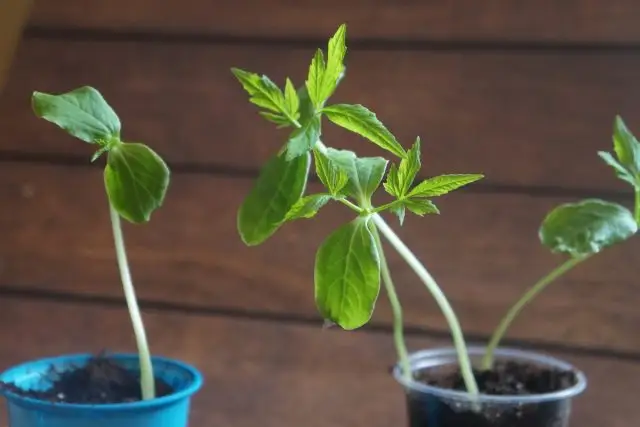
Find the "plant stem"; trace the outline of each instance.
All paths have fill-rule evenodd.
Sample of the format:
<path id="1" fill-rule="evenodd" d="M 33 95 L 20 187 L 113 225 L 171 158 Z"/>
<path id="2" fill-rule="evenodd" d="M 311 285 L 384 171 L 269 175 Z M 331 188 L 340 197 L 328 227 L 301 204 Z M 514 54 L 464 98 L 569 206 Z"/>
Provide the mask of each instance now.
<path id="1" fill-rule="evenodd" d="M 449 326 L 457 353 L 461 372 L 464 382 L 468 392 L 473 395 L 477 395 L 479 392 L 468 353 L 463 333 L 458 320 L 446 297 L 433 278 L 423 265 L 388 225 L 380 215 L 374 214 L 372 217 L 374 222 L 380 231 L 394 247 L 423 282 L 439 306 Z"/>
<path id="2" fill-rule="evenodd" d="M 393 316 L 393 330 L 394 340 L 404 378 L 410 380 L 412 376 L 411 368 L 408 356 L 408 352 L 404 338 L 402 308 L 394 286 L 380 237 L 377 229 L 375 226 L 373 232 L 380 259 L 381 271 L 382 277 L 392 310 Z"/>
<path id="3" fill-rule="evenodd" d="M 341 198 L 336 200 L 345 205 L 351 209 L 359 213 L 363 212 L 363 209 L 360 207 L 349 201 L 349 200 L 345 198 Z"/>
<path id="4" fill-rule="evenodd" d="M 130 315 L 139 354 L 142 399 L 146 400 L 155 398 L 155 384 L 152 364 L 144 327 L 129 269 L 119 213 L 110 204 L 110 211 L 116 254 L 126 301 Z"/>
<path id="5" fill-rule="evenodd" d="M 588 258 L 587 255 L 582 257 L 572 257 L 546 275 L 533 285 L 510 309 L 500 322 L 498 327 L 494 332 L 487 346 L 485 354 L 482 361 L 482 369 L 487 370 L 493 366 L 494 353 L 505 333 L 510 325 L 520 312 L 524 306 L 531 301 L 548 285 L 581 262 Z"/>

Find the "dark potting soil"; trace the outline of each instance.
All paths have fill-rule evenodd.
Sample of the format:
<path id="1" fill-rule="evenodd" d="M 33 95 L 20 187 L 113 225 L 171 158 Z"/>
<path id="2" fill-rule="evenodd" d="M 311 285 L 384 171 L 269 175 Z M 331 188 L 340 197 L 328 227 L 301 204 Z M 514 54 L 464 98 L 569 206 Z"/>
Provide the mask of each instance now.
<path id="1" fill-rule="evenodd" d="M 90 359 L 86 365 L 57 372 L 52 366 L 48 374 L 52 380 L 52 386 L 45 391 L 24 390 L 12 383 L 0 383 L 0 388 L 14 393 L 23 396 L 56 403 L 83 404 L 108 404 L 134 402 L 142 400 L 139 374 L 126 369 L 108 356 L 99 355 Z M 169 395 L 173 392 L 173 388 L 161 379 L 156 378 L 156 393 L 157 397 Z"/>
<path id="2" fill-rule="evenodd" d="M 442 400 L 433 396 L 428 397 L 417 393 L 410 393 L 408 397 L 410 427 L 566 427 L 567 409 L 566 402 L 543 402 L 509 406 L 490 404 L 484 404 L 479 412 L 469 407 L 463 408 L 457 407 L 455 402 Z M 576 374 L 571 371 L 557 370 L 526 364 L 511 362 L 497 362 L 492 370 L 486 371 L 474 370 L 474 375 L 481 393 L 491 395 L 531 395 L 555 392 L 574 386 L 577 381 Z M 441 388 L 463 391 L 467 390 L 458 367 L 447 370 L 427 370 L 416 373 L 415 380 Z"/>

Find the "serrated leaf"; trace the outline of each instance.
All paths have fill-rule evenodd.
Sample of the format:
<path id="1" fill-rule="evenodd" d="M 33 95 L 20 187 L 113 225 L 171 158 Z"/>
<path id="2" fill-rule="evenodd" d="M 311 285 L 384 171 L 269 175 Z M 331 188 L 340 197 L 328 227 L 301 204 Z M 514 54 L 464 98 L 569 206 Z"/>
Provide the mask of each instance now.
<path id="1" fill-rule="evenodd" d="M 263 117 L 269 121 L 278 125 L 278 128 L 288 127 L 291 126 L 291 121 L 286 117 L 281 114 L 262 111 L 258 113 Z"/>
<path id="2" fill-rule="evenodd" d="M 261 76 L 255 73 L 248 72 L 237 68 L 232 68 L 232 71 L 250 97 L 250 102 L 258 106 L 275 113 L 279 113 L 290 118 L 285 100 L 285 96 L 278 86 L 266 76 Z"/>
<path id="3" fill-rule="evenodd" d="M 286 79 L 284 97 L 285 95 L 285 104 L 290 117 L 298 121 L 300 115 L 299 111 L 300 103 L 296 90 L 291 80 L 288 78 Z"/>
<path id="4" fill-rule="evenodd" d="M 288 221 L 305 218 L 311 218 L 315 216 L 321 208 L 329 202 L 333 198 L 327 194 L 313 194 L 315 195 L 306 196 L 298 200 L 288 213 L 285 219 Z"/>
<path id="5" fill-rule="evenodd" d="M 342 191 L 348 183 L 349 178 L 345 171 L 337 166 L 336 164 L 325 155 L 318 150 L 314 150 L 314 156 L 316 168 L 316 173 L 323 184 L 329 191 L 332 196 L 337 196 L 342 195 Z"/>
<path id="6" fill-rule="evenodd" d="M 437 197 L 445 194 L 483 178 L 484 176 L 480 174 L 450 174 L 446 175 L 442 175 L 430 178 L 425 180 L 413 188 L 409 193 L 409 197 Z"/>
<path id="7" fill-rule="evenodd" d="M 303 123 L 311 119 L 316 113 L 315 108 L 312 101 L 309 96 L 309 94 L 306 86 L 301 86 L 297 92 L 300 104 L 299 110 L 300 114 L 299 120 Z"/>
<path id="8" fill-rule="evenodd" d="M 613 142 L 614 140 L 614 149 L 620 163 L 636 177 L 640 171 L 640 145 L 635 137 L 628 129 L 620 116 L 616 116 L 614 127 Z"/>
<path id="9" fill-rule="evenodd" d="M 425 199 L 415 198 L 410 198 L 402 200 L 402 205 L 415 214 L 419 216 L 423 216 L 426 214 L 438 214 L 440 213 L 435 204 L 429 200 Z"/>
<path id="10" fill-rule="evenodd" d="M 306 86 L 310 100 L 311 100 L 314 106 L 320 106 L 324 100 L 322 97 L 323 90 L 325 67 L 324 55 L 321 49 L 317 49 L 309 68 L 308 77 L 306 81 Z"/>
<path id="11" fill-rule="evenodd" d="M 391 212 L 396 215 L 399 221 L 400 226 L 402 226 L 404 222 L 405 217 L 406 209 L 404 205 L 400 203 L 399 203 L 390 208 Z"/>
<path id="12" fill-rule="evenodd" d="M 373 312 L 380 288 L 380 264 L 379 257 L 373 236 L 367 224 L 367 219 L 360 217 L 334 231 L 323 243 L 316 254 L 314 281 L 315 285 L 315 300 L 319 311 L 324 318 L 337 324 L 344 329 L 349 330 L 359 328 L 368 322 Z"/>
<path id="13" fill-rule="evenodd" d="M 257 245 L 263 242 L 276 232 L 283 222 L 291 209 L 304 193 L 306 186 L 311 156 L 307 154 L 287 161 L 284 155 L 275 155 L 264 165 L 254 186 L 243 202 L 238 212 L 237 227 L 244 244 L 251 246 Z"/>
<path id="14" fill-rule="evenodd" d="M 128 221 L 135 223 L 148 222 L 153 211 L 162 206 L 169 183 L 170 177 L 169 169 L 161 157 L 146 145 L 139 143 L 121 143 L 113 146 L 109 152 L 106 167 L 104 173 L 104 178 L 106 190 L 110 203 L 119 214 Z"/>
<path id="15" fill-rule="evenodd" d="M 322 88 L 320 98 L 321 102 L 326 101 L 333 94 L 344 71 L 344 59 L 346 55 L 346 25 L 342 24 L 328 42 L 328 54 L 326 66 L 323 76 Z"/>
<path id="16" fill-rule="evenodd" d="M 63 94 L 55 95 L 35 91 L 32 96 L 32 107 L 36 116 L 55 124 L 71 135 L 87 143 L 94 143 L 105 144 L 111 141 L 120 139 L 121 124 L 119 118 L 100 93 L 92 87 L 84 86 Z"/>
<path id="17" fill-rule="evenodd" d="M 309 152 L 316 144 L 320 136 L 320 116 L 315 116 L 301 125 L 302 127 L 294 130 L 290 136 L 287 144 L 286 159 L 289 160 Z"/>
<path id="18" fill-rule="evenodd" d="M 363 205 L 370 204 L 371 197 L 378 187 L 384 175 L 388 161 L 381 157 L 368 157 L 358 158 L 354 152 L 346 150 L 339 150 L 328 148 L 326 153 L 328 158 L 341 170 L 345 172 L 348 177 L 348 182 L 346 186 L 347 193 L 358 200 Z"/>
<path id="19" fill-rule="evenodd" d="M 382 148 L 401 158 L 405 158 L 407 155 L 404 150 L 395 137 L 384 125 L 375 114 L 362 105 L 336 104 L 324 108 L 322 110 L 329 120 L 338 125 L 367 139 Z"/>
<path id="20" fill-rule="evenodd" d="M 618 178 L 629 183 L 635 187 L 639 186 L 640 184 L 634 177 L 630 171 L 629 171 L 616 160 L 611 154 L 607 152 L 599 151 L 598 154 L 607 164 L 613 168 L 615 173 Z"/>
<path id="21" fill-rule="evenodd" d="M 545 218 L 539 230 L 539 235 L 541 242 L 555 253 L 562 253 L 577 257 L 596 253 L 609 246 L 627 239 L 637 232 L 637 224 L 632 213 L 626 208 L 618 204 L 595 199 L 589 199 L 576 203 L 570 203 L 561 205 L 552 210 Z"/>
<path id="22" fill-rule="evenodd" d="M 407 157 L 400 161 L 399 167 L 396 167 L 395 164 L 391 166 L 384 186 L 385 190 L 390 194 L 398 198 L 403 198 L 409 191 L 421 166 L 420 155 L 420 140 L 418 137 L 411 149 L 407 151 Z"/>

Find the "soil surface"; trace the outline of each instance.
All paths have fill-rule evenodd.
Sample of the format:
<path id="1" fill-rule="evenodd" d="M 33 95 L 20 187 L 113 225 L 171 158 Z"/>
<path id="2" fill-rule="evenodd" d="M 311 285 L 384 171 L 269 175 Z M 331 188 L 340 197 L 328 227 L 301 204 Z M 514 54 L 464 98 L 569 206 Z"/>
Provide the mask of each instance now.
<path id="1" fill-rule="evenodd" d="M 534 404 L 524 404 L 510 407 L 484 404 L 480 412 L 473 411 L 468 407 L 456 407 L 455 402 L 448 402 L 436 397 L 427 397 L 418 393 L 409 393 L 408 398 L 410 427 L 566 427 L 567 409 L 565 402 L 545 402 Z M 491 395 L 530 395 L 554 392 L 568 388 L 576 384 L 577 380 L 575 373 L 571 371 L 554 370 L 531 365 L 512 362 L 496 363 L 491 371 L 473 371 L 481 393 Z M 415 380 L 437 387 L 462 391 L 466 390 L 460 371 L 456 368 L 447 370 L 429 370 L 416 373 Z"/>
<path id="2" fill-rule="evenodd" d="M 56 403 L 83 404 L 109 404 L 141 401 L 140 379 L 139 374 L 128 370 L 106 355 L 99 355 L 90 359 L 86 365 L 62 371 L 57 371 L 52 367 L 49 374 L 52 380 L 52 386 L 45 391 L 24 390 L 11 383 L 0 383 L 0 389 L 7 390 L 19 395 Z M 156 377 L 156 397 L 166 396 L 173 392 L 172 388 L 165 382 Z"/>

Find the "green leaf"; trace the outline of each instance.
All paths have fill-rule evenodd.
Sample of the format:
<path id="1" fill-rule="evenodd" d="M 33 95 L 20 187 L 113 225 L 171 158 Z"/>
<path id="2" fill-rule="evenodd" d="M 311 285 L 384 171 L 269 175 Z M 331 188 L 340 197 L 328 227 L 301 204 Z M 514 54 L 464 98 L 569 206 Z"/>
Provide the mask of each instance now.
<path id="1" fill-rule="evenodd" d="M 611 154 L 607 152 L 599 151 L 598 154 L 607 164 L 613 168 L 615 173 L 618 178 L 629 183 L 633 186 L 636 187 L 640 186 L 640 183 L 634 177 L 631 172 L 619 163 Z"/>
<path id="2" fill-rule="evenodd" d="M 406 211 L 405 207 L 402 203 L 398 203 L 396 204 L 390 208 L 390 211 L 398 217 L 399 222 L 400 226 L 402 226 L 404 222 Z"/>
<path id="3" fill-rule="evenodd" d="M 119 118 L 100 93 L 92 87 L 85 86 L 63 94 L 56 95 L 39 92 L 34 92 L 32 96 L 32 107 L 36 116 L 55 124 L 73 136 L 88 143 L 106 144 L 112 140 L 120 140 L 121 124 Z"/>
<path id="4" fill-rule="evenodd" d="M 316 111 L 312 101 L 309 96 L 306 86 L 301 86 L 297 92 L 300 104 L 299 110 L 300 114 L 299 120 L 304 123 L 311 119 L 312 117 L 316 115 Z"/>
<path id="5" fill-rule="evenodd" d="M 388 161 L 381 157 L 368 157 L 358 158 L 354 152 L 346 150 L 339 150 L 328 148 L 326 153 L 328 158 L 341 170 L 345 172 L 348 177 L 348 182 L 346 187 L 347 193 L 358 200 L 361 204 L 366 205 L 370 204 L 371 197 L 378 187 L 384 175 Z"/>
<path id="6" fill-rule="evenodd" d="M 402 205 L 408 209 L 413 213 L 419 216 L 423 216 L 426 214 L 438 214 L 440 213 L 435 204 L 429 200 L 416 198 L 402 199 Z"/>
<path id="7" fill-rule="evenodd" d="M 430 178 L 425 180 L 413 188 L 408 195 L 411 197 L 434 197 L 443 195 L 483 178 L 484 176 L 480 174 L 451 174 L 447 175 L 442 175 Z"/>
<path id="8" fill-rule="evenodd" d="M 292 123 L 295 118 L 290 114 L 285 100 L 285 96 L 277 85 L 266 76 L 262 76 L 236 68 L 232 68 L 232 71 L 250 97 L 250 102 L 258 106 L 275 113 L 279 113 L 288 118 Z"/>
<path id="9" fill-rule="evenodd" d="M 640 171 L 640 145 L 635 137 L 628 129 L 620 116 L 616 116 L 614 127 L 613 142 L 614 140 L 614 149 L 618 159 L 621 164 L 632 173 L 633 176 L 637 176 Z"/>
<path id="10" fill-rule="evenodd" d="M 287 143 L 286 160 L 289 160 L 307 153 L 314 147 L 320 136 L 320 125 L 321 121 L 319 116 L 313 116 L 311 119 L 304 123 L 301 128 L 295 129 L 292 133 Z"/>
<path id="11" fill-rule="evenodd" d="M 407 157 L 402 159 L 398 168 L 395 164 L 391 165 L 384 187 L 389 194 L 398 198 L 403 198 L 407 193 L 411 187 L 416 176 L 421 167 L 420 154 L 420 140 L 418 137 L 413 146 L 407 153 Z"/>
<path id="12" fill-rule="evenodd" d="M 563 204 L 554 209 L 546 216 L 539 230 L 539 235 L 541 242 L 555 253 L 562 253 L 577 257 L 596 253 L 607 247 L 624 240 L 635 234 L 638 227 L 632 213 L 626 208 L 618 204 L 595 199 L 588 199 L 577 203 Z"/>
<path id="13" fill-rule="evenodd" d="M 337 324 L 344 329 L 349 330 L 359 328 L 368 322 L 373 312 L 380 288 L 380 262 L 373 236 L 364 217 L 360 217 L 342 226 L 332 233 L 323 243 L 316 254 L 315 269 L 315 300 L 320 313 L 324 318 Z"/>
<path id="14" fill-rule="evenodd" d="M 342 191 L 348 183 L 349 178 L 346 172 L 340 168 L 331 160 L 325 155 L 318 150 L 314 150 L 314 158 L 315 160 L 316 172 L 320 180 L 333 197 L 342 196 Z"/>
<path id="15" fill-rule="evenodd" d="M 287 214 L 285 220 L 288 221 L 304 218 L 311 218 L 315 216 L 321 208 L 329 202 L 333 198 L 329 195 L 325 194 L 316 194 L 308 196 L 299 199 Z"/>
<path id="16" fill-rule="evenodd" d="M 367 139 L 382 148 L 401 158 L 405 158 L 407 155 L 402 147 L 391 132 L 378 120 L 376 115 L 365 107 L 361 105 L 337 104 L 322 109 L 329 120 L 338 125 Z"/>
<path id="17" fill-rule="evenodd" d="M 296 121 L 300 116 L 299 110 L 300 102 L 296 90 L 293 84 L 289 78 L 286 79 L 284 97 L 285 95 L 285 105 L 290 117 L 294 118 Z"/>
<path id="18" fill-rule="evenodd" d="M 289 118 L 281 114 L 262 111 L 258 113 L 263 117 L 269 121 L 278 125 L 278 128 L 288 127 L 292 124 Z"/>
<path id="19" fill-rule="evenodd" d="M 243 202 L 238 212 L 237 225 L 240 236 L 246 245 L 253 246 L 262 243 L 277 231 L 296 202 L 301 198 L 305 191 L 310 164 L 311 156 L 307 154 L 289 161 L 282 155 L 275 155 L 264 165 L 254 186 Z"/>
<path id="20" fill-rule="evenodd" d="M 320 106 L 324 100 L 322 97 L 323 89 L 323 81 L 325 70 L 325 62 L 323 53 L 321 49 L 318 48 L 310 65 L 306 86 L 310 100 L 311 100 L 314 106 Z"/>
<path id="21" fill-rule="evenodd" d="M 334 92 L 344 71 L 344 59 L 346 55 L 346 25 L 342 24 L 338 29 L 334 35 L 329 41 L 328 46 L 328 56 L 325 71 L 323 74 L 323 80 L 321 94 L 321 102 L 326 101 Z"/>
<path id="22" fill-rule="evenodd" d="M 146 145 L 139 143 L 120 143 L 113 146 L 109 152 L 106 167 L 104 173 L 104 179 L 109 201 L 114 208 L 122 217 L 131 222 L 138 223 L 148 222 L 153 211 L 162 206 L 170 179 L 170 171 L 162 158 Z"/>
<path id="23" fill-rule="evenodd" d="M 321 49 L 317 50 L 311 63 L 306 84 L 310 97 L 315 107 L 320 108 L 334 92 L 344 72 L 344 60 L 346 53 L 346 25 L 342 24 L 328 42 L 327 59 L 326 63 Z"/>

